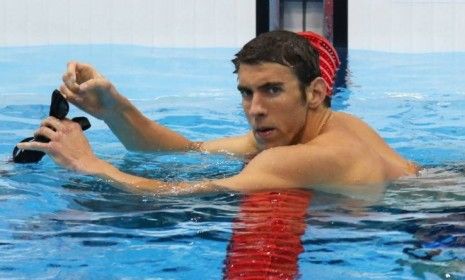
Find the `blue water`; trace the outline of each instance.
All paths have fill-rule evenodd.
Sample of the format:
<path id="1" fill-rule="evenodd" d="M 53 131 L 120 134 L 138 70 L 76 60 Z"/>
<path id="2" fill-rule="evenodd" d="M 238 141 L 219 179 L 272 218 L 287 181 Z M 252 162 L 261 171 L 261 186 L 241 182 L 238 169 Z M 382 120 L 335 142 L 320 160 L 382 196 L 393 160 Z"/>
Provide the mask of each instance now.
<path id="1" fill-rule="evenodd" d="M 148 116 L 194 140 L 202 140 L 245 133 L 248 127 L 240 106 L 240 97 L 236 90 L 236 80 L 230 60 L 236 49 L 159 49 L 129 46 L 49 46 L 0 49 L 0 278 L 35 279 L 100 279 L 104 278 L 221 279 L 229 240 L 242 196 L 229 193 L 199 196 L 169 197 L 143 196 L 122 192 L 101 181 L 60 169 L 48 157 L 34 165 L 15 165 L 8 162 L 12 148 L 19 140 L 31 135 L 48 112 L 51 91 L 58 86 L 67 61 L 73 59 L 92 63 Z M 462 77 L 465 53 L 423 54 L 394 54 L 350 50 L 333 102 L 333 109 L 355 114 L 373 126 L 401 154 L 427 168 L 420 177 L 403 179 L 391 184 L 381 197 L 355 197 L 315 193 L 306 220 L 307 229 L 301 239 L 305 250 L 299 257 L 299 279 L 465 279 L 465 113 L 465 81 Z M 226 156 L 160 153 L 142 154 L 127 152 L 101 121 L 88 116 L 93 126 L 86 133 L 96 153 L 125 171 L 148 177 L 179 180 L 221 177 L 236 174 L 243 166 L 242 162 Z M 86 115 L 73 107 L 68 116 Z"/>

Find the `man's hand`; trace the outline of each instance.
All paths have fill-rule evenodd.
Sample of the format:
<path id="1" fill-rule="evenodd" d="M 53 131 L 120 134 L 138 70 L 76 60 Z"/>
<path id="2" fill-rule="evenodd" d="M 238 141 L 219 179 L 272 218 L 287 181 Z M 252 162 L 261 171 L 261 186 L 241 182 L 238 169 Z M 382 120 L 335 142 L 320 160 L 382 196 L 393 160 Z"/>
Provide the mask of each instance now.
<path id="1" fill-rule="evenodd" d="M 72 61 L 68 63 L 66 72 L 63 75 L 63 84 L 61 85 L 60 90 L 69 101 L 76 106 L 97 118 L 102 119 L 108 118 L 110 114 L 117 111 L 121 111 L 122 108 L 130 102 L 118 93 L 113 85 L 104 77 L 91 65 Z"/>
<path id="2" fill-rule="evenodd" d="M 68 120 L 61 121 L 53 117 L 49 117 L 43 121 L 40 128 L 35 132 L 35 136 L 43 136 L 51 140 L 47 143 L 37 142 L 36 141 L 30 142 L 18 143 L 18 148 L 26 150 L 36 150 L 44 152 L 50 156 L 57 164 L 62 166 L 65 168 L 87 174 L 95 174 L 99 169 L 99 165 L 103 162 L 94 155 L 88 142 L 82 131 L 81 127 L 75 122 Z"/>

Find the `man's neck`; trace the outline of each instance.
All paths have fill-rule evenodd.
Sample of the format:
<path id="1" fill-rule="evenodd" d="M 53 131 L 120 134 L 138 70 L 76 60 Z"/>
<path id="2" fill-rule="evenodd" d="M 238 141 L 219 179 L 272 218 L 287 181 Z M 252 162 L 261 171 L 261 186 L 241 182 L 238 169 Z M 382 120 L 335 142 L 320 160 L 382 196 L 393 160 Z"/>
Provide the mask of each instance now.
<path id="1" fill-rule="evenodd" d="M 307 122 L 302 139 L 302 143 L 306 143 L 311 141 L 321 134 L 324 130 L 327 123 L 332 117 L 332 111 L 329 107 L 321 106 L 314 110 L 309 110 L 307 114 Z"/>

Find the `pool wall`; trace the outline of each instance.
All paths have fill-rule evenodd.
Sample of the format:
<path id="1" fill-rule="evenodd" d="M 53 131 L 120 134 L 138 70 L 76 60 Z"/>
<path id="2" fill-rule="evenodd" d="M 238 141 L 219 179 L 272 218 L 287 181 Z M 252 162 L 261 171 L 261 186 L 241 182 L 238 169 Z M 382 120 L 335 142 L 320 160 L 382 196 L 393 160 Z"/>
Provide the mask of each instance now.
<path id="1" fill-rule="evenodd" d="M 407 1 L 395 0 L 356 0 L 348 2 L 348 43 L 349 49 L 358 49 L 391 52 L 402 52 L 413 53 L 432 52 L 465 51 L 465 38 L 462 34 L 465 24 L 465 1 L 461 0 L 411 0 Z"/>
<path id="2" fill-rule="evenodd" d="M 256 23 L 257 1 L 249 0 L 136 0 L 132 1 L 120 0 L 81 0 L 77 1 L 65 0 L 1 0 L 0 5 L 0 46 L 12 46 L 62 44 L 118 44 L 141 45 L 161 47 L 239 47 L 256 35 Z M 348 2 L 348 48 L 389 52 L 432 52 L 465 51 L 465 36 L 460 35 L 465 25 L 465 0 L 353 0 Z M 322 32 L 323 20 L 321 10 L 321 4 L 332 0 L 310 1 L 308 20 L 314 30 Z M 270 5 L 288 7 L 290 17 L 286 17 L 285 28 L 293 30 L 301 15 L 293 10 L 300 7 L 295 1 L 269 0 Z M 319 9 L 310 9 L 313 5 Z"/>
<path id="3" fill-rule="evenodd" d="M 65 0 L 1 0 L 0 5 L 0 46 L 19 46 L 61 44 L 119 44 L 142 45 L 161 47 L 239 47 L 255 36 L 255 1 L 245 0 L 130 0 L 81 0 L 77 1 Z"/>

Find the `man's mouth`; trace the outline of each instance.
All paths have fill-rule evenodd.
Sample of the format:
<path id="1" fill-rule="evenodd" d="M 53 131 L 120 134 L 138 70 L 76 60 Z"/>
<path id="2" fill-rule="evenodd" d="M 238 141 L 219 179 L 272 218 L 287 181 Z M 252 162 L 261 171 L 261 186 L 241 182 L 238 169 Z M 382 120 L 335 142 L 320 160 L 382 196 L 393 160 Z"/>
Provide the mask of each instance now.
<path id="1" fill-rule="evenodd" d="M 267 138 L 271 137 L 273 133 L 275 130 L 275 128 L 269 127 L 262 127 L 258 128 L 255 128 L 254 130 L 256 135 L 260 137 L 261 138 Z"/>

